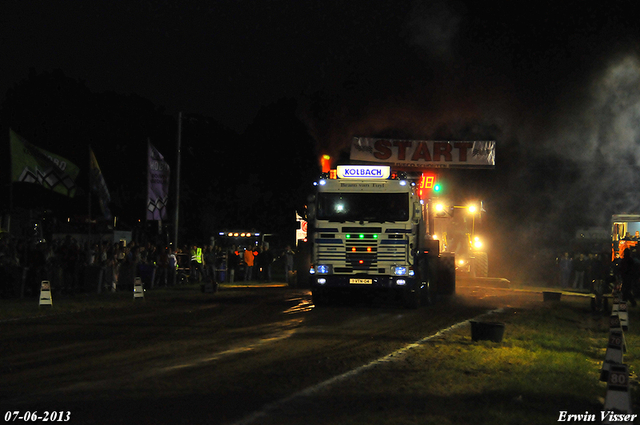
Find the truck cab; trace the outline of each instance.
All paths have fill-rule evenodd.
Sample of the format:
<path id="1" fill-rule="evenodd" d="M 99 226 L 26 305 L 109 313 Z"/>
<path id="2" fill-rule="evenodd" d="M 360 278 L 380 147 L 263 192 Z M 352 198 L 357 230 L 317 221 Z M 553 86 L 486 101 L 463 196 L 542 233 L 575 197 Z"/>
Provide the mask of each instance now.
<path id="1" fill-rule="evenodd" d="M 389 166 L 344 165 L 337 168 L 334 179 L 325 174 L 316 184 L 317 191 L 309 206 L 311 223 L 312 263 L 310 270 L 310 281 L 315 305 L 325 304 L 336 294 L 343 292 L 381 291 L 400 296 L 408 307 L 415 308 L 422 304 L 429 304 L 438 290 L 437 286 L 439 249 L 438 242 L 427 233 L 426 207 L 417 194 L 415 188 L 416 184 L 404 175 L 392 173 Z M 445 291 L 440 285 L 441 293 L 455 291 L 455 276 Z"/>
<path id="2" fill-rule="evenodd" d="M 445 198 L 439 198 L 432 201 L 434 212 L 434 224 L 433 228 L 434 236 L 439 239 L 441 252 L 455 253 L 456 263 L 456 271 L 461 275 L 472 277 L 488 277 L 488 257 L 483 240 L 477 232 L 479 217 L 484 210 L 481 202 L 474 202 L 463 205 L 455 205 L 452 201 Z"/>
<path id="3" fill-rule="evenodd" d="M 611 233 L 612 237 L 612 262 L 617 258 L 621 258 L 625 249 L 637 246 L 640 240 L 640 214 L 616 214 L 612 216 L 612 229 Z"/>

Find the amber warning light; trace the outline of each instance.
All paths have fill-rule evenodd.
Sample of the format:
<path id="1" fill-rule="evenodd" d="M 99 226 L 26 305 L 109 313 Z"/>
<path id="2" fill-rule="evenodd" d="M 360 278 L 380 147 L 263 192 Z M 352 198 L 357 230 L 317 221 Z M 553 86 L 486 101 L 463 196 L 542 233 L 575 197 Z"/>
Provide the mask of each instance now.
<path id="1" fill-rule="evenodd" d="M 322 173 L 328 173 L 330 172 L 331 164 L 331 158 L 330 156 L 325 154 L 324 156 L 323 154 L 320 160 L 321 164 L 321 169 Z"/>

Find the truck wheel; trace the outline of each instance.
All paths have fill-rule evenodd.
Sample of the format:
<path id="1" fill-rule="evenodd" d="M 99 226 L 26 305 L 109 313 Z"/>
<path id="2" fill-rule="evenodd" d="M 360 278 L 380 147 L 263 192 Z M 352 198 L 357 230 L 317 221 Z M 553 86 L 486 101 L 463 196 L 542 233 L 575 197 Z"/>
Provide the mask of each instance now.
<path id="1" fill-rule="evenodd" d="M 433 288 L 432 288 L 429 280 L 427 280 L 423 282 L 423 283 L 421 291 L 421 304 L 425 306 L 431 305 L 435 303 L 435 295 L 433 292 Z"/>
<path id="2" fill-rule="evenodd" d="M 477 252 L 475 254 L 474 269 L 474 273 L 475 277 L 488 277 L 488 256 L 486 252 Z"/>
<path id="3" fill-rule="evenodd" d="M 455 294 L 456 287 L 455 264 L 455 254 L 441 254 L 438 260 L 437 289 L 436 294 L 441 295 L 449 296 Z"/>
<path id="4" fill-rule="evenodd" d="M 432 286 L 432 276 L 438 271 L 434 270 L 431 270 L 431 268 L 435 269 L 437 262 L 437 258 L 423 258 L 422 261 L 418 262 L 417 273 L 417 278 L 420 290 L 420 304 L 426 306 L 433 304 L 435 300 L 435 293 Z"/>

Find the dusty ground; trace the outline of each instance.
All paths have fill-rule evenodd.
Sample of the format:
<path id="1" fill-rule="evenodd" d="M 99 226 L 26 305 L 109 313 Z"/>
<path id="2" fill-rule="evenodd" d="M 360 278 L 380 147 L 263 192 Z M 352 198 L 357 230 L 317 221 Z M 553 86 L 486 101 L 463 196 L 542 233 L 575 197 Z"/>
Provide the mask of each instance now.
<path id="1" fill-rule="evenodd" d="M 308 290 L 283 288 L 243 288 L 225 289 L 214 295 L 185 290 L 147 295 L 145 301 L 107 309 L 89 309 L 80 313 L 56 315 L 0 323 L 0 368 L 3 384 L 0 388 L 1 411 L 69 411 L 73 423 L 225 424 L 242 423 L 297 423 L 285 420 L 289 415 L 293 419 L 318 392 L 343 379 L 363 380 L 362 367 L 451 326 L 499 307 L 531 307 L 541 303 L 541 294 L 461 285 L 455 298 L 411 312 L 393 303 L 342 305 L 319 309 L 313 308 Z"/>

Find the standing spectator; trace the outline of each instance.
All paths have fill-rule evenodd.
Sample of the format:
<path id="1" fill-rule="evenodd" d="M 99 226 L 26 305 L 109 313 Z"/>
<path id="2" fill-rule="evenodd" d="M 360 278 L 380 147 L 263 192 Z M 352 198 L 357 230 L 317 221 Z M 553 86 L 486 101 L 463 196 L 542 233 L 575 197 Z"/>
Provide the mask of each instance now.
<path id="1" fill-rule="evenodd" d="M 156 270 L 155 279 L 158 285 L 167 286 L 168 270 L 169 263 L 168 250 L 167 248 L 162 249 L 162 246 L 158 246 L 156 250 L 157 255 L 156 260 Z"/>
<path id="2" fill-rule="evenodd" d="M 168 266 L 168 281 L 172 286 L 176 284 L 176 280 L 178 264 L 176 255 L 171 247 L 168 250 L 168 256 L 167 260 Z"/>
<path id="3" fill-rule="evenodd" d="M 561 288 L 568 288 L 571 275 L 573 267 L 573 261 L 568 252 L 565 252 L 559 261 L 560 276 Z"/>
<path id="4" fill-rule="evenodd" d="M 146 263 L 150 265 L 157 264 L 160 252 L 163 251 L 162 247 L 159 247 L 153 244 L 149 243 L 147 247 L 147 250 Z"/>
<path id="5" fill-rule="evenodd" d="M 261 257 L 263 257 L 263 265 L 264 269 L 263 273 L 265 282 L 271 282 L 271 268 L 274 258 L 272 251 L 270 250 L 269 245 L 265 243 L 263 253 L 262 251 Z"/>
<path id="6" fill-rule="evenodd" d="M 289 275 L 292 274 L 294 265 L 294 257 L 295 253 L 294 252 L 289 245 L 287 245 L 283 254 L 284 258 L 285 270 L 285 279 L 287 284 L 291 284 L 290 279 L 293 277 Z"/>
<path id="7" fill-rule="evenodd" d="M 250 248 L 244 250 L 244 255 L 243 253 L 245 265 L 245 273 L 244 280 L 247 281 L 251 280 L 252 278 L 254 266 L 254 258 L 255 258 L 253 250 Z"/>
<path id="8" fill-rule="evenodd" d="M 258 248 L 258 253 L 255 257 L 255 265 L 257 273 L 256 279 L 260 281 L 264 281 L 266 272 L 266 256 L 264 246 L 260 245 Z"/>
<path id="9" fill-rule="evenodd" d="M 623 299 L 630 302 L 633 307 L 637 305 L 634 295 L 634 290 L 637 284 L 640 274 L 638 266 L 632 257 L 630 248 L 626 248 L 623 253 L 623 258 L 621 259 L 619 269 L 622 282 L 622 289 Z"/>
<path id="10" fill-rule="evenodd" d="M 94 244 L 89 243 L 91 242 L 85 242 L 85 247 L 84 251 L 85 257 L 85 261 L 84 265 L 89 266 L 93 265 L 96 261 L 97 249 L 99 248 Z"/>
<path id="11" fill-rule="evenodd" d="M 577 260 L 573 264 L 575 272 L 573 287 L 575 289 L 584 289 L 584 282 L 587 265 L 584 254 L 580 254 Z"/>
<path id="12" fill-rule="evenodd" d="M 61 248 L 61 257 L 63 276 L 63 291 L 70 293 L 76 289 L 78 279 L 77 278 L 77 274 L 79 249 L 76 240 L 67 235 L 64 243 Z"/>
<path id="13" fill-rule="evenodd" d="M 193 281 L 201 282 L 203 275 L 203 257 L 202 248 L 193 245 L 190 251 L 190 279 Z"/>
<path id="14" fill-rule="evenodd" d="M 254 270 L 253 277 L 257 280 L 261 280 L 262 278 L 262 263 L 263 259 L 261 258 L 262 246 L 256 246 L 253 248 L 254 260 Z"/>
<path id="15" fill-rule="evenodd" d="M 606 267 L 603 259 L 601 254 L 594 254 L 592 258 L 590 270 L 591 280 L 590 280 L 592 288 L 599 288 L 606 279 Z"/>
<path id="16" fill-rule="evenodd" d="M 235 279 L 235 272 L 238 267 L 239 263 L 239 258 L 238 253 L 235 246 L 231 246 L 227 253 L 228 259 L 227 264 L 228 262 L 229 280 L 230 283 L 234 283 Z"/>
<path id="17" fill-rule="evenodd" d="M 128 249 L 123 242 L 121 242 L 115 246 L 116 258 L 116 260 L 120 263 L 124 262 L 128 253 Z"/>
<path id="18" fill-rule="evenodd" d="M 212 282 L 216 282 L 215 271 L 216 257 L 214 249 L 211 245 L 207 245 L 205 248 L 203 260 L 205 269 L 205 274 Z"/>

